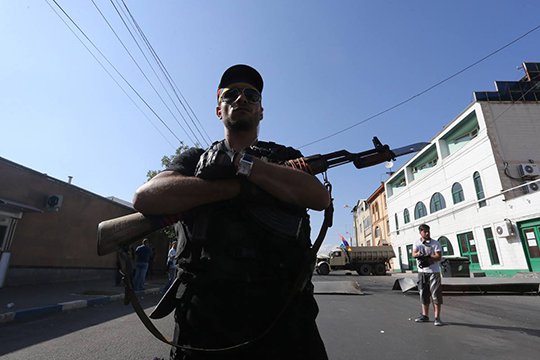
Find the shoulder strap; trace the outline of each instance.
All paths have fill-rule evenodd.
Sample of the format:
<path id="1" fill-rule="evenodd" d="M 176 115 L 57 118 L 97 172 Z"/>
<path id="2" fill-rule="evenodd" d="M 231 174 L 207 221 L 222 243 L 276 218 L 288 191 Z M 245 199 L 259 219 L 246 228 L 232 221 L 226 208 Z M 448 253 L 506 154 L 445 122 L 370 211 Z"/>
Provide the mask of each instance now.
<path id="1" fill-rule="evenodd" d="M 303 291 L 314 269 L 316 256 L 329 228 L 332 226 L 333 218 L 333 210 L 332 187 L 326 177 L 326 173 L 324 173 L 324 183 L 330 195 L 331 201 L 330 205 L 325 209 L 323 222 L 317 238 L 309 250 L 304 263 L 301 268 L 303 269 L 294 281 L 283 307 L 267 328 L 258 335 L 247 341 L 229 347 L 219 348 L 200 348 L 183 345 L 178 344 L 167 338 L 158 330 L 144 311 L 137 298 L 133 289 L 131 276 L 133 268 L 132 261 L 129 257 L 126 251 L 122 250 L 119 257 L 123 275 L 123 280 L 125 288 L 124 303 L 126 305 L 130 303 L 138 316 L 147 329 L 159 340 L 170 345 L 184 350 L 202 352 L 219 352 L 237 349 L 253 343 L 266 336 L 274 327 L 282 317 L 297 294 Z"/>
<path id="2" fill-rule="evenodd" d="M 202 352 L 219 352 L 237 349 L 250 344 L 266 336 L 274 327 L 283 315 L 296 295 L 304 289 L 314 269 L 316 255 L 326 235 L 328 228 L 332 226 L 333 210 L 332 201 L 330 205 L 324 212 L 324 219 L 317 238 L 310 249 L 305 259 L 306 263 L 301 267 L 304 269 L 295 280 L 283 307 L 269 326 L 265 330 L 255 337 L 245 342 L 228 347 L 220 348 L 200 348 L 183 345 L 178 344 L 167 338 L 157 329 L 140 304 L 132 286 L 132 267 L 131 260 L 125 251 L 120 251 L 120 261 L 123 274 L 123 280 L 125 288 L 124 303 L 126 305 L 130 303 L 141 321 L 150 332 L 159 340 L 172 346 L 186 350 Z M 331 193 L 331 187 L 327 183 L 327 187 Z"/>

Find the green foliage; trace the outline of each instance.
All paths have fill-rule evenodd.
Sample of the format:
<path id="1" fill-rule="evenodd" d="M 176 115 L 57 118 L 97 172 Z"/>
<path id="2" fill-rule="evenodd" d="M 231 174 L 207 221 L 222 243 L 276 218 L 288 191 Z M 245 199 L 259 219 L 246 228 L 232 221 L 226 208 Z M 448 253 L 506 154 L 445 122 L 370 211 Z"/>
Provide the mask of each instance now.
<path id="1" fill-rule="evenodd" d="M 173 225 L 171 225 L 159 230 L 168 241 L 169 243 L 177 239 L 177 236 Z"/>
<path id="2" fill-rule="evenodd" d="M 147 175 L 147 180 L 150 180 L 159 173 L 163 170 L 169 167 L 175 157 L 179 155 L 183 152 L 190 148 L 181 142 L 180 146 L 176 149 L 175 154 L 169 156 L 165 155 L 162 157 L 161 162 L 162 168 L 159 170 L 148 170 Z M 176 239 L 176 234 L 173 226 L 168 226 L 158 231 L 166 238 L 171 241 Z"/>
<path id="3" fill-rule="evenodd" d="M 175 154 L 169 156 L 165 155 L 162 157 L 161 161 L 162 169 L 160 170 L 148 170 L 147 175 L 147 180 L 151 179 L 164 169 L 166 169 L 171 163 L 175 157 L 179 155 L 183 152 L 190 148 L 187 146 L 182 142 L 181 142 L 179 147 L 176 149 Z"/>

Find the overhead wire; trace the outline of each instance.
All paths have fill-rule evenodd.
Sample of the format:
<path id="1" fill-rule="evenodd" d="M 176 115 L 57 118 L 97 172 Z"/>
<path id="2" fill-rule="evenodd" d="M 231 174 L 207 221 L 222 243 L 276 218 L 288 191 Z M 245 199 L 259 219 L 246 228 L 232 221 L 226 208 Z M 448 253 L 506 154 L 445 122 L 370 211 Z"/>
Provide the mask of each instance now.
<path id="1" fill-rule="evenodd" d="M 414 95 L 396 104 L 377 113 L 341 130 L 303 145 L 298 148 L 303 148 L 335 136 L 395 109 L 417 98 L 468 70 L 515 43 L 540 28 L 540 24 L 506 44 L 471 64 L 434 84 Z M 176 84 L 163 64 L 142 30 L 131 13 L 124 0 L 122 0 L 123 5 L 136 28 L 155 60 L 158 64 L 166 79 L 186 113 L 203 139 L 206 141 L 199 128 L 195 123 L 188 110 L 188 108 L 202 127 L 202 125 Z M 141 100 L 173 135 L 180 142 L 182 142 L 164 121 L 133 87 L 90 39 L 85 33 L 63 9 L 56 0 L 52 0 L 56 5 L 73 24 L 84 36 L 132 90 Z M 91 0 L 126 50 L 144 76 L 149 81 L 148 77 L 144 73 L 131 54 L 97 6 L 93 0 Z M 180 111 L 175 105 L 186 124 L 199 143 L 200 141 L 195 134 Z M 172 115 L 193 143 L 193 140 L 179 122 L 177 118 Z M 112 0 L 110 0 L 126 27 L 127 25 L 118 11 Z M 88 51 L 92 52 L 77 35 L 78 40 L 86 47 Z M 92 55 L 105 70 L 104 65 L 92 54 Z M 135 39 L 134 40 L 142 53 L 142 50 Z M 64 22 L 69 29 L 75 34 L 71 28 Z M 154 73 L 159 79 L 152 66 L 151 67 Z M 161 100 L 164 102 L 163 98 L 158 94 Z M 179 93 L 184 100 L 180 100 Z M 110 77 L 115 78 L 107 71 Z M 153 85 L 150 86 L 157 92 Z M 165 107 L 172 113 L 169 107 Z M 128 28 L 132 37 L 134 36 Z M 45 0 L 49 6 L 53 7 Z M 120 86 L 116 80 L 114 81 Z M 208 134 L 206 135 L 209 140 Z"/>
<path id="2" fill-rule="evenodd" d="M 303 148 L 314 144 L 330 138 L 347 131 L 355 127 L 384 114 L 401 106 L 426 93 L 448 81 L 477 65 L 492 56 L 512 45 L 533 32 L 539 29 L 540 25 L 536 25 L 536 26 L 524 33 L 513 40 L 478 60 L 442 80 L 441 80 L 416 94 L 396 104 L 347 127 L 343 129 L 298 147 Z"/>
<path id="3" fill-rule="evenodd" d="M 55 4 L 64 14 L 86 39 L 98 52 L 112 68 L 116 73 L 130 88 L 137 96 L 146 106 L 158 119 L 180 143 L 184 143 L 172 130 L 165 122 L 150 105 L 131 84 L 119 71 L 93 42 L 61 6 L 56 0 L 52 0 Z"/>
<path id="4" fill-rule="evenodd" d="M 540 81 L 538 81 L 533 85 L 516 100 L 513 100 L 511 104 L 507 107 L 491 121 L 495 124 L 498 120 L 498 119 L 519 102 L 523 100 L 524 100 L 525 96 L 529 94 L 532 91 L 540 90 Z"/>
<path id="5" fill-rule="evenodd" d="M 125 3 L 123 8 L 117 1 L 117 5 L 114 4 L 113 0 L 109 0 L 122 20 L 128 31 L 137 45 L 139 49 L 151 67 L 155 74 L 154 68 L 150 63 L 132 32 L 130 26 L 132 27 L 145 44 L 164 77 L 169 86 L 172 90 L 176 98 L 193 124 L 200 136 L 208 146 L 212 141 L 200 121 L 198 121 L 199 125 L 195 124 L 190 114 L 187 110 L 184 104 L 185 103 L 191 111 L 192 115 L 196 117 L 196 116 L 188 102 L 181 93 L 184 102 L 178 97 L 177 91 L 171 83 L 172 79 L 148 40 L 141 29 Z M 158 75 L 156 74 L 162 86 L 189 129 L 193 132 L 182 112 L 178 107 Z M 206 134 L 206 139 L 200 129 Z M 126 24 L 124 17 L 128 20 Z"/>
<path id="6" fill-rule="evenodd" d="M 208 134 L 187 100 L 179 89 L 176 83 L 169 73 L 159 56 L 147 38 L 144 32 L 134 17 L 124 0 L 121 1 L 123 5 L 128 14 L 143 40 L 161 69 L 178 100 L 186 112 L 186 113 L 202 137 L 204 138 L 203 134 L 200 132 L 199 125 L 203 131 L 210 143 L 212 142 Z M 193 119 L 194 116 L 199 126 L 196 125 Z M 183 101 L 179 98 L 181 97 Z M 191 113 L 193 117 L 189 114 Z"/>
<path id="7" fill-rule="evenodd" d="M 130 100 L 134 105 L 149 122 L 159 134 L 163 137 L 165 141 L 169 143 L 173 149 L 177 149 L 170 141 L 159 129 L 150 119 L 148 116 L 140 107 L 136 102 L 128 93 L 124 88 L 110 72 L 101 61 L 95 55 L 92 51 L 84 42 L 79 36 L 69 25 L 64 19 L 57 11 L 49 2 L 48 0 L 44 0 L 51 9 L 59 18 L 73 34 L 86 49 L 102 68 Z M 166 124 L 164 124 L 176 139 L 182 142 L 172 131 Z M 62 10 L 61 6 L 58 7 Z M 68 19 L 70 17 L 67 15 Z"/>
<path id="8" fill-rule="evenodd" d="M 130 51 L 120 37 L 111 24 L 107 19 L 103 13 L 94 0 L 91 0 L 92 3 L 101 16 L 122 46 L 141 73 L 166 108 L 181 128 L 192 143 L 201 142 L 195 137 L 196 140 L 194 140 L 180 123 L 178 119 L 155 87 L 137 61 L 133 56 Z M 160 82 L 162 82 L 157 75 L 154 70 L 154 73 Z"/>

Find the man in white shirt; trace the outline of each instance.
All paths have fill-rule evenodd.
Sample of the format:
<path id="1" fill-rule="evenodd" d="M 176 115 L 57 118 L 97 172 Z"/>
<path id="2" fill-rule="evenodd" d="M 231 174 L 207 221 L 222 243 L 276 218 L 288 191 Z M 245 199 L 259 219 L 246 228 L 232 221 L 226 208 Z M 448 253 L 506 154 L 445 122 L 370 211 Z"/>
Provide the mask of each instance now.
<path id="1" fill-rule="evenodd" d="M 415 319 L 416 322 L 429 322 L 429 306 L 431 301 L 433 303 L 435 320 L 434 323 L 435 327 L 444 325 L 440 319 L 441 308 L 443 303 L 441 281 L 440 262 L 442 257 L 441 244 L 436 240 L 431 239 L 430 234 L 430 226 L 423 224 L 419 226 L 420 239 L 416 240 L 413 245 L 413 257 L 417 259 L 418 273 L 418 287 L 422 304 L 421 309 L 421 316 Z"/>
<path id="2" fill-rule="evenodd" d="M 165 293 L 172 284 L 175 278 L 176 274 L 176 265 L 175 261 L 176 253 L 176 248 L 177 242 L 173 241 L 170 246 L 168 253 L 166 265 L 167 267 L 168 281 L 162 290 L 162 293 Z"/>

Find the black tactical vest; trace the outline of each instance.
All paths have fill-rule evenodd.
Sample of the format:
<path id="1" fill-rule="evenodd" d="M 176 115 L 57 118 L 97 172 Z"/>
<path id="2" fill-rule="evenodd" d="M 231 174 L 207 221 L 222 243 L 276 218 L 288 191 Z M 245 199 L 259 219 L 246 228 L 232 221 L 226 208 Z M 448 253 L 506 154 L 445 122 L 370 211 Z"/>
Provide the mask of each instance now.
<path id="1" fill-rule="evenodd" d="M 182 284 L 177 295 L 177 321 L 182 342 L 207 346 L 225 346 L 248 340 L 261 333 L 276 317 L 283 307 L 292 290 L 292 283 L 306 270 L 303 266 L 310 246 L 310 234 L 309 217 L 305 209 L 285 204 L 262 192 L 259 196 L 245 196 L 200 207 L 192 210 L 182 223 L 178 244 L 177 260 Z M 254 155 L 270 162 L 281 163 L 301 156 L 299 151 L 273 143 L 259 142 L 249 150 Z M 297 314 L 304 312 L 313 318 L 317 307 L 311 297 L 311 287 L 306 287 L 307 305 Z M 221 141 L 211 146 L 225 146 Z M 281 224 L 285 224 L 287 231 L 282 231 Z"/>
<path id="2" fill-rule="evenodd" d="M 259 196 L 249 197 L 241 196 L 237 198 L 200 207 L 191 211 L 183 224 L 185 239 L 179 239 L 178 257 L 179 267 L 194 276 L 195 281 L 213 282 L 218 281 L 253 283 L 288 279 L 297 271 L 297 267 L 310 243 L 310 235 L 309 218 L 305 209 L 285 204 L 258 189 Z M 278 163 L 301 156 L 297 150 L 273 143 L 259 142 L 249 149 L 250 153 L 267 161 Z M 212 146 L 225 147 L 223 142 L 216 142 Z"/>

